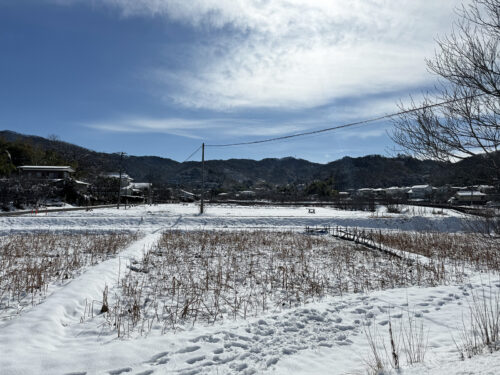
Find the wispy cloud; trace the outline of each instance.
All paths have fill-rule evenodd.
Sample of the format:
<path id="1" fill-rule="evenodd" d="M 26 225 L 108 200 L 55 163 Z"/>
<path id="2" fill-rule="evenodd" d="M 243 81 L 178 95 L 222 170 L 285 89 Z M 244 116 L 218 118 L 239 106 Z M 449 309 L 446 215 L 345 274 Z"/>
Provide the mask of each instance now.
<path id="1" fill-rule="evenodd" d="M 253 120 L 233 119 L 203 119 L 197 120 L 178 118 L 132 118 L 128 119 L 120 119 L 87 123 L 82 125 L 87 127 L 107 132 L 128 133 L 162 133 L 182 136 L 195 139 L 208 138 L 215 136 L 219 139 L 237 137 L 270 137 L 302 131 L 310 127 L 311 123 L 285 123 Z"/>
<path id="2" fill-rule="evenodd" d="M 194 139 L 203 139 L 207 140 L 216 139 L 220 141 L 237 138 L 245 141 L 294 134 L 335 126 L 335 124 L 329 122 L 325 119 L 304 119 L 300 121 L 252 120 L 238 118 L 208 119 L 197 120 L 178 118 L 125 118 L 115 120 L 94 122 L 82 124 L 87 127 L 106 132 L 127 133 L 159 133 L 176 135 Z M 382 136 L 387 130 L 387 124 L 374 124 L 368 128 L 356 126 L 352 128 L 337 131 L 339 139 L 346 139 L 355 137 L 363 139 Z"/>
<path id="3" fill-rule="evenodd" d="M 361 96 L 423 86 L 429 79 L 423 59 L 432 55 L 436 35 L 447 31 L 451 23 L 453 9 L 460 0 L 421 1 L 409 0 L 354 0 L 350 1 L 290 0 L 104 0 L 91 2 L 95 5 L 106 4 L 119 11 L 123 17 L 146 16 L 161 17 L 188 25 L 203 35 L 202 41 L 187 47 L 185 69 L 155 66 L 152 75 L 164 89 L 164 99 L 189 108 L 202 108 L 220 111 L 232 111 L 251 108 L 303 109 L 324 105 L 347 96 Z M 57 0 L 69 3 L 81 0 Z"/>

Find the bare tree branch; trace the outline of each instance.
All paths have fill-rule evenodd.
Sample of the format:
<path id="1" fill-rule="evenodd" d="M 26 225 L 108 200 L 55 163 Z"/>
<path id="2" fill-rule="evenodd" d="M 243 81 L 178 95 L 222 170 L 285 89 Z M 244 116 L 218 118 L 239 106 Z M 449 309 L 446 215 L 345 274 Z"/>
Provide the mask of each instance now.
<path id="1" fill-rule="evenodd" d="M 485 154 L 492 170 L 492 178 L 500 176 L 498 152 L 500 145 L 500 64 L 499 53 L 500 31 L 500 0 L 473 0 L 469 6 L 463 6 L 457 11 L 460 18 L 449 35 L 437 41 L 438 47 L 434 58 L 427 61 L 428 69 L 437 76 L 438 80 L 436 88 L 437 98 L 427 93 L 420 104 L 411 99 L 409 105 L 399 104 L 401 110 L 416 110 L 413 112 L 403 114 L 394 120 L 394 130 L 391 135 L 392 139 L 410 155 L 420 158 L 431 158 L 443 161 L 454 161 L 478 154 Z M 437 101 L 447 101 L 444 106 L 418 109 Z"/>

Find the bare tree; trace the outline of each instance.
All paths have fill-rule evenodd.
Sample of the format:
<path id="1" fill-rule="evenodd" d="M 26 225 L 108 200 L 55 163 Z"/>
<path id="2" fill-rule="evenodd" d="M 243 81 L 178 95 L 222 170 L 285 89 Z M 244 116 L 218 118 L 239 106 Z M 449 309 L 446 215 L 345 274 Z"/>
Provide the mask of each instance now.
<path id="1" fill-rule="evenodd" d="M 425 94 L 422 103 L 417 103 L 412 99 L 409 105 L 399 104 L 402 111 L 415 110 L 399 116 L 394 121 L 394 130 L 390 137 L 409 154 L 421 158 L 431 158 L 443 161 L 453 161 L 483 153 L 488 160 L 493 176 L 500 177 L 500 155 L 497 153 L 500 145 L 500 74 L 499 53 L 500 29 L 500 0 L 473 0 L 471 4 L 458 9 L 459 19 L 455 24 L 451 34 L 437 41 L 438 45 L 437 51 L 433 59 L 427 61 L 428 69 L 439 77 L 436 89 L 438 95 Z M 447 103 L 437 107 L 425 107 L 438 101 Z"/>

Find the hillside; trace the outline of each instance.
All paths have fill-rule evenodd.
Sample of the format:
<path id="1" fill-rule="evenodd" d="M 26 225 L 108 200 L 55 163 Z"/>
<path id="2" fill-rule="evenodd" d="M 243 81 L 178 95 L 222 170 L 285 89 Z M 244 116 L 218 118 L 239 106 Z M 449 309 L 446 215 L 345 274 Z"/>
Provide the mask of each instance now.
<path id="1" fill-rule="evenodd" d="M 462 185 L 476 183 L 484 183 L 487 176 L 486 164 L 481 157 L 470 158 L 456 164 L 447 164 L 429 160 L 424 161 L 402 156 L 392 158 L 376 155 L 354 158 L 348 157 L 325 164 L 314 163 L 306 160 L 289 157 L 278 159 L 268 158 L 257 161 L 246 159 L 212 160 L 206 161 L 206 179 L 209 186 L 228 188 L 251 188 L 256 186 L 296 184 L 307 183 L 313 180 L 333 177 L 335 188 L 341 190 L 352 188 L 402 186 L 424 183 L 439 185 L 447 183 Z M 16 133 L 11 131 L 0 131 L 0 138 L 8 142 L 26 145 L 39 152 L 57 156 L 54 160 L 63 160 L 77 168 L 79 178 L 90 178 L 103 172 L 118 171 L 120 155 L 98 152 L 58 140 Z M 161 184 L 178 185 L 192 188 L 200 185 L 201 177 L 201 163 L 192 161 L 184 163 L 180 163 L 171 159 L 154 156 L 129 156 L 123 159 L 123 170 L 137 181 L 145 181 Z M 25 157 L 22 162 L 38 164 L 36 160 Z"/>

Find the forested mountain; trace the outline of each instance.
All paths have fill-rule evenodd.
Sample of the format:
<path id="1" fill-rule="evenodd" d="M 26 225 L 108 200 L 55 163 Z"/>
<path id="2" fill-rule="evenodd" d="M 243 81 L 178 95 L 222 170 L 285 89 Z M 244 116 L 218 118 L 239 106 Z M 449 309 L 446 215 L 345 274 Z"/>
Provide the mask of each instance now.
<path id="1" fill-rule="evenodd" d="M 419 160 L 404 156 L 392 158 L 376 155 L 354 158 L 348 157 L 325 164 L 321 164 L 289 157 L 277 159 L 266 158 L 258 161 L 246 159 L 210 160 L 206 162 L 206 180 L 209 186 L 228 189 L 236 188 L 241 189 L 261 186 L 295 184 L 306 184 L 314 180 L 324 180 L 332 178 L 334 186 L 337 190 L 365 187 L 405 186 L 423 183 L 442 185 L 448 183 L 460 185 L 488 182 L 487 164 L 481 156 L 470 158 L 458 163 L 447 164 L 430 160 Z M 21 134 L 10 131 L 0 131 L 0 174 L 5 176 L 14 171 L 14 166 L 25 164 L 68 164 L 77 168 L 77 178 L 89 179 L 103 172 L 114 172 L 119 170 L 120 155 L 97 152 L 59 140 Z M 166 158 L 151 156 L 128 156 L 123 159 L 123 170 L 137 181 L 142 181 L 194 188 L 199 187 L 201 179 L 201 163 L 193 161 L 182 163 Z"/>

